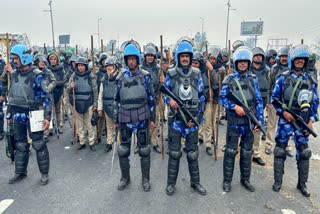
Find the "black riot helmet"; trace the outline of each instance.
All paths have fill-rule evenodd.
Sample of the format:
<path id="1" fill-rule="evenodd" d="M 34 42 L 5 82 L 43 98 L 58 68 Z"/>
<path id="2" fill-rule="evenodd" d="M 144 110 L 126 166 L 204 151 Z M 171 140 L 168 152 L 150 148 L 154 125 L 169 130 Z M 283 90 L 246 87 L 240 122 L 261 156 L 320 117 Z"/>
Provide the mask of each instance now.
<path id="1" fill-rule="evenodd" d="M 265 57 L 265 53 L 263 49 L 259 47 L 256 47 L 252 49 L 252 51 L 253 57 L 259 55 L 263 56 L 262 57 L 262 60 L 260 61 L 255 61 L 253 60 L 254 63 L 258 64 L 262 64 L 264 61 Z"/>
<path id="2" fill-rule="evenodd" d="M 281 56 L 288 56 L 289 54 L 289 50 L 291 49 L 287 46 L 283 47 L 279 50 L 278 56 L 280 57 Z"/>
<path id="3" fill-rule="evenodd" d="M 99 58 L 99 64 L 102 65 L 102 61 L 108 57 L 107 53 L 101 53 L 100 57 Z"/>
<path id="4" fill-rule="evenodd" d="M 266 54 L 266 58 L 269 59 L 272 57 L 276 58 L 277 57 L 277 53 L 274 49 L 271 49 L 267 50 Z"/>
<path id="5" fill-rule="evenodd" d="M 144 56 L 149 55 L 151 55 L 156 56 L 157 53 L 155 47 L 151 46 L 146 46 L 144 52 Z"/>
<path id="6" fill-rule="evenodd" d="M 198 51 L 195 51 L 193 54 L 193 61 L 199 61 L 200 65 L 204 63 L 204 58 L 202 53 Z"/>
<path id="7" fill-rule="evenodd" d="M 77 68 L 79 64 L 82 64 L 86 66 L 86 70 L 88 70 L 88 63 L 87 59 L 86 59 L 83 57 L 78 57 L 77 61 L 76 62 L 76 66 Z"/>

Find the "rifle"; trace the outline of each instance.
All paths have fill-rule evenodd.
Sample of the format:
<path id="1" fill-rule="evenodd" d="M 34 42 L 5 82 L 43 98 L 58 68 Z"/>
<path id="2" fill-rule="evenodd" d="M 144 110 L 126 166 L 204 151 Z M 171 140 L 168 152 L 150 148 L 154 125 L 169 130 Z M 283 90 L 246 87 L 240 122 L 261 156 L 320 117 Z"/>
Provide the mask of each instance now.
<path id="1" fill-rule="evenodd" d="M 257 126 L 260 131 L 265 135 L 266 135 L 266 133 L 265 129 L 259 122 L 253 113 L 238 97 L 230 91 L 229 91 L 226 96 L 226 98 L 227 98 L 235 104 L 241 106 L 246 114 L 249 120 L 249 122 L 252 121 L 255 126 Z"/>
<path id="2" fill-rule="evenodd" d="M 164 138 L 163 134 L 164 124 L 164 118 L 163 109 L 164 111 L 163 103 L 161 99 L 162 97 L 161 92 L 160 94 L 160 101 L 159 99 L 160 105 L 160 112 L 161 128 L 161 145 L 162 155 L 162 159 L 164 159 Z M 160 35 L 160 47 L 161 51 L 160 62 L 160 77 L 163 76 L 163 44 L 162 35 Z"/>
<path id="3" fill-rule="evenodd" d="M 216 149 L 217 151 L 216 146 L 217 146 L 216 141 L 218 139 L 215 139 L 214 125 L 213 120 L 214 122 L 214 117 L 215 115 L 213 113 L 213 92 L 211 86 L 211 80 L 210 73 L 209 68 L 207 71 L 208 81 L 209 99 L 211 115 L 211 119 L 212 123 L 211 122 L 212 136 L 214 148 L 214 159 L 217 160 Z M 206 43 L 206 47 L 207 57 L 208 55 L 208 48 Z M 219 73 L 219 82 L 220 84 L 220 80 L 221 76 Z M 219 126 L 218 122 L 217 124 L 217 128 Z M 218 136 L 218 133 L 217 134 Z"/>
<path id="4" fill-rule="evenodd" d="M 300 115 L 298 115 L 290 109 L 285 105 L 285 104 L 281 103 L 277 98 L 273 100 L 272 104 L 277 107 L 282 109 L 282 110 L 286 111 L 292 115 L 296 122 L 298 124 L 302 126 L 305 130 L 303 130 L 308 132 L 316 138 L 317 136 L 317 134 L 311 129 Z"/>
<path id="5" fill-rule="evenodd" d="M 200 125 L 198 121 L 196 120 L 192 114 L 186 107 L 184 103 L 177 97 L 168 89 L 163 85 L 161 85 L 160 90 L 161 92 L 175 101 L 179 106 L 179 107 L 182 111 L 182 113 L 186 114 L 192 121 L 192 122 L 196 124 L 196 126 L 198 126 Z"/>
<path id="6" fill-rule="evenodd" d="M 14 157 L 15 151 L 14 138 L 13 123 L 13 119 L 10 124 L 9 121 L 11 118 L 11 113 L 8 113 L 6 119 L 7 117 L 7 122 L 6 139 L 6 153 L 7 157 L 11 159 L 11 164 L 15 163 L 14 162 L 15 156 Z"/>

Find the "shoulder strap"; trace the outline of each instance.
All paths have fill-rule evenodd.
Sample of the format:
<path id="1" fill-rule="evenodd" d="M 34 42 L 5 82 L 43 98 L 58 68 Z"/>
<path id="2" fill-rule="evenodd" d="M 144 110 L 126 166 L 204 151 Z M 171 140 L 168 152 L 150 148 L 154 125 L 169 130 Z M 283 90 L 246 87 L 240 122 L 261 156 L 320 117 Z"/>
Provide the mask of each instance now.
<path id="1" fill-rule="evenodd" d="M 299 85 L 302 79 L 302 75 L 301 75 L 295 85 L 290 97 L 288 108 L 291 108 L 293 100 L 294 95 L 297 89 L 297 88 Z"/>

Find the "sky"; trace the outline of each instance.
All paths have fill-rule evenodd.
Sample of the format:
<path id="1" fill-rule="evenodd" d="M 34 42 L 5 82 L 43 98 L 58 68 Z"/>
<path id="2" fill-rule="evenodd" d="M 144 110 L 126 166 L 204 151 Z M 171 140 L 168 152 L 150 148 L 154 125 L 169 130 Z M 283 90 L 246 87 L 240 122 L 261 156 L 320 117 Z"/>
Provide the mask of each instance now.
<path id="1" fill-rule="evenodd" d="M 164 0 L 160 1 L 142 0 L 91 0 L 87 1 L 71 0 L 53 0 L 52 4 L 55 39 L 57 44 L 59 35 L 70 34 L 71 45 L 79 45 L 85 47 L 90 47 L 90 35 L 94 35 L 94 45 L 98 47 L 98 19 L 103 18 L 100 22 L 100 36 L 105 43 L 111 39 L 120 40 L 120 44 L 124 41 L 132 38 L 139 42 L 141 46 L 151 42 L 158 45 L 160 41 L 160 35 L 163 35 L 163 41 L 164 45 L 174 44 L 181 36 L 190 36 L 201 30 L 202 26 L 201 16 L 204 20 L 204 29 L 210 44 L 224 46 L 226 37 L 227 9 L 227 0 L 197 0 L 193 1 L 179 0 Z M 303 37 L 305 44 L 311 44 L 320 41 L 320 1 L 308 0 L 230 0 L 232 10 L 230 12 L 229 38 L 232 42 L 239 39 L 243 40 L 247 38 L 240 35 L 240 22 L 245 21 L 257 21 L 261 19 L 264 23 L 263 35 L 258 37 L 258 45 L 266 49 L 268 39 L 281 38 L 289 38 L 289 43 L 298 44 Z M 52 37 L 50 13 L 42 11 L 49 9 L 49 0 L 0 0 L 2 20 L 0 26 L 0 33 L 26 33 L 32 45 L 52 44 Z"/>

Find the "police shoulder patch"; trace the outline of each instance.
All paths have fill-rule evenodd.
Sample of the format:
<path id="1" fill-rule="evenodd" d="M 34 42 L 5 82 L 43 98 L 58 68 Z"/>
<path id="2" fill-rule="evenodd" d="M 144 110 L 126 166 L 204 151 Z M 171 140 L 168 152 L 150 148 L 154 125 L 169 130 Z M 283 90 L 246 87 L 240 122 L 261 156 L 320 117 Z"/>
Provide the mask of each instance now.
<path id="1" fill-rule="evenodd" d="M 151 74 L 147 71 L 148 70 L 143 69 L 142 68 L 140 72 L 143 76 L 147 76 Z"/>

